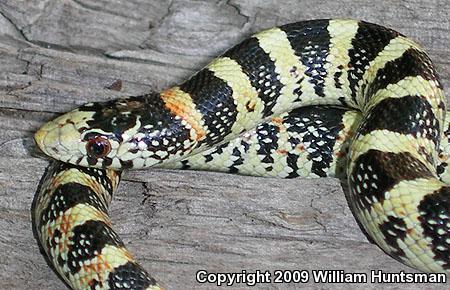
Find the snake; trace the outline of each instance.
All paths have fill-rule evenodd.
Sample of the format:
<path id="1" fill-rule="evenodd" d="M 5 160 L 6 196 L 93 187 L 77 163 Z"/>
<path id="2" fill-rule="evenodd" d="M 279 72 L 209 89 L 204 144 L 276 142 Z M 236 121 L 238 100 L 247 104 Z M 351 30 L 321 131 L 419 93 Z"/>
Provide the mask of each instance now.
<path id="1" fill-rule="evenodd" d="M 108 215 L 108 207 L 123 170 L 154 167 L 220 171 L 238 174 L 284 178 L 314 178 L 335 176 L 343 180 L 349 206 L 362 229 L 375 244 L 393 258 L 419 271 L 450 273 L 450 193 L 448 167 L 450 118 L 447 114 L 443 87 L 430 58 L 420 45 L 398 32 L 380 25 L 354 19 L 318 19 L 287 24 L 258 32 L 227 50 L 185 81 L 161 91 L 100 102 L 87 103 L 44 124 L 35 134 L 35 142 L 42 152 L 54 159 L 44 175 L 37 191 L 33 220 L 39 242 L 52 266 L 71 289 L 162 289 L 161 285 L 137 261 L 114 231 Z"/>

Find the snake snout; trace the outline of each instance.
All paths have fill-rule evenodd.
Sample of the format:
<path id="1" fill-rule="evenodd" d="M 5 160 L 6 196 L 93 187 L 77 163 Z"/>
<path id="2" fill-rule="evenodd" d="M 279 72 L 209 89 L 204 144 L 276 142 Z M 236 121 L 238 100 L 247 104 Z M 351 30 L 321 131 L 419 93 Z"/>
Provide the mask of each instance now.
<path id="1" fill-rule="evenodd" d="M 41 151 L 47 155 L 55 159 L 67 162 L 71 159 L 80 157 L 79 147 L 81 143 L 81 136 L 76 126 L 79 121 L 76 117 L 78 116 L 74 111 L 63 115 L 45 124 L 35 133 L 34 138 L 35 142 Z"/>
<path id="2" fill-rule="evenodd" d="M 47 131 L 40 129 L 34 134 L 34 140 L 39 149 L 43 151 L 44 143 L 45 136 L 47 135 Z"/>
<path id="3" fill-rule="evenodd" d="M 50 155 L 48 151 L 49 147 L 51 147 L 51 141 L 50 143 L 51 136 L 50 132 L 54 132 L 56 130 L 51 130 L 51 128 L 49 128 L 50 123 L 47 123 L 39 129 L 34 135 L 34 139 L 36 144 L 41 151 L 48 155 Z"/>
<path id="4" fill-rule="evenodd" d="M 59 144 L 59 129 L 49 122 L 43 126 L 35 133 L 34 138 L 36 144 L 41 151 L 47 155 L 54 158 L 59 159 L 58 157 L 61 152 L 58 150 Z"/>

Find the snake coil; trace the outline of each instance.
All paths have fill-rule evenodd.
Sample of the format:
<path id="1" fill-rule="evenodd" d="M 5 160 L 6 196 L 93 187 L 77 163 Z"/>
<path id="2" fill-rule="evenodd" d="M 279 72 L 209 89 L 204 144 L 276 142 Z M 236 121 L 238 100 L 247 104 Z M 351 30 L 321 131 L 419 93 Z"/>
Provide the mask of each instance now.
<path id="1" fill-rule="evenodd" d="M 120 170 L 153 167 L 186 168 L 225 171 L 235 173 L 287 178 L 337 176 L 347 179 L 349 204 L 363 228 L 382 250 L 399 261 L 425 272 L 450 272 L 450 190 L 447 184 L 445 157 L 448 153 L 447 123 L 443 90 L 430 59 L 419 45 L 397 32 L 371 23 L 346 19 L 333 19 L 298 22 L 262 31 L 234 46 L 179 86 L 169 88 L 161 92 L 98 103 L 88 103 L 45 124 L 35 135 L 36 142 L 43 152 L 58 160 L 49 169 L 39 190 L 34 214 L 39 240 L 55 268 L 72 289 L 157 289 L 161 287 L 137 263 L 111 228 L 107 208 L 113 192 L 119 182 Z"/>

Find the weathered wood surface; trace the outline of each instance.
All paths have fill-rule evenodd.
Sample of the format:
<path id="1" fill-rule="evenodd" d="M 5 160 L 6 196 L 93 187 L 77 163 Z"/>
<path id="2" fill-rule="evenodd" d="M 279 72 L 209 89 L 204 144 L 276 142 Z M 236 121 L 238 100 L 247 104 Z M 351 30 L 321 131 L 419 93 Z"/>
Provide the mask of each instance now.
<path id="1" fill-rule="evenodd" d="M 44 122 L 89 100 L 101 100 L 160 89 L 184 79 L 226 48 L 255 31 L 278 24 L 314 18 L 339 17 L 359 18 L 389 26 L 402 32 L 423 44 L 436 64 L 446 88 L 450 86 L 450 32 L 449 0 L 377 1 L 368 0 L 244 1 L 198 1 L 90 0 L 33 1 L 1 0 L 0 8 L 0 289 L 60 289 L 65 287 L 46 264 L 38 249 L 31 230 L 30 209 L 35 190 L 48 161 L 33 157 L 32 133 Z M 202 287 L 215 288 L 211 285 L 200 285 L 195 282 L 195 272 L 200 269 L 217 272 L 232 272 L 283 269 L 341 269 L 347 271 L 368 272 L 373 269 L 395 272 L 412 270 L 385 255 L 361 233 L 346 204 L 344 196 L 337 180 L 281 180 L 231 176 L 226 174 L 153 170 L 126 173 L 111 209 L 114 225 L 129 247 L 148 270 L 169 289 Z M 119 78 L 123 81 L 123 90 L 119 93 L 106 88 Z M 258 286 L 262 288 L 297 288 L 299 285 L 272 284 Z M 312 288 L 340 288 L 341 285 L 308 284 Z M 414 289 L 439 287 L 435 285 L 413 285 L 407 285 Z M 391 288 L 404 288 L 398 285 L 387 285 Z M 378 288 L 373 283 L 363 287 Z M 233 288 L 246 288 L 243 283 Z M 362 285 L 347 285 L 358 289 Z"/>

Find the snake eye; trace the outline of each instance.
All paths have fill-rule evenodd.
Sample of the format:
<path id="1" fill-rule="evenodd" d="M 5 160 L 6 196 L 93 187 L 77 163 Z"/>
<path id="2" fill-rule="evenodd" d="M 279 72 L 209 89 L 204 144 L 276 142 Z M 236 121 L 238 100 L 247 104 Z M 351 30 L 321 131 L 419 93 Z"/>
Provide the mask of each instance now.
<path id="1" fill-rule="evenodd" d="M 86 145 L 86 150 L 89 156 L 96 158 L 101 158 L 106 156 L 111 150 L 111 145 L 109 141 L 105 138 L 101 136 L 96 136 L 96 137 L 89 139 Z"/>

